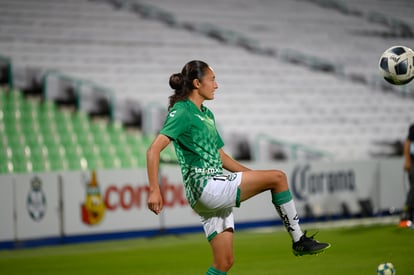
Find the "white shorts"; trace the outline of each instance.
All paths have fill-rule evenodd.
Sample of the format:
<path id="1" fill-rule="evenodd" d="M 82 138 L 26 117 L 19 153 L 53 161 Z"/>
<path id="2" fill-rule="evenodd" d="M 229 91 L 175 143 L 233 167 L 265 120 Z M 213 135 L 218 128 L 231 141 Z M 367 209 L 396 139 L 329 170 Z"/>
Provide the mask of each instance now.
<path id="1" fill-rule="evenodd" d="M 193 207 L 194 211 L 198 213 L 200 217 L 206 237 L 210 241 L 218 234 L 230 228 L 234 230 L 234 219 L 232 211 L 232 207 L 240 207 L 240 192 L 239 187 L 242 177 L 242 172 L 220 176 L 216 176 L 209 179 L 205 187 L 201 196 Z"/>

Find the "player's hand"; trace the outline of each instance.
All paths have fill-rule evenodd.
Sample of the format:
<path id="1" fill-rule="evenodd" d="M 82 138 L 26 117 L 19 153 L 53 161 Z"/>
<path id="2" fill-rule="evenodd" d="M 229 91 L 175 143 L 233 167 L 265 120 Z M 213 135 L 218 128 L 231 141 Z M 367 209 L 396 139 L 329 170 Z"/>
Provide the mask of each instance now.
<path id="1" fill-rule="evenodd" d="M 157 215 L 162 211 L 163 207 L 163 200 L 159 189 L 151 191 L 150 192 L 147 201 L 147 205 L 149 209 Z"/>

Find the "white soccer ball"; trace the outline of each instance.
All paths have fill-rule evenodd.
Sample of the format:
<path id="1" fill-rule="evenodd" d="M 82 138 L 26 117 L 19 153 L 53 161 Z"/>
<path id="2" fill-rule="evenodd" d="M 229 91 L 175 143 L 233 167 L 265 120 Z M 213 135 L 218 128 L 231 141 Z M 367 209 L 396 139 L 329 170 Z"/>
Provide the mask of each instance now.
<path id="1" fill-rule="evenodd" d="M 389 263 L 384 263 L 380 264 L 377 268 L 377 275 L 395 275 L 396 273 L 395 269 L 392 263 L 388 262 Z"/>
<path id="2" fill-rule="evenodd" d="M 406 46 L 393 46 L 386 50 L 381 56 L 379 63 L 379 69 L 381 74 L 386 81 L 394 85 L 401 85 L 409 83 L 414 77 L 414 51 Z"/>

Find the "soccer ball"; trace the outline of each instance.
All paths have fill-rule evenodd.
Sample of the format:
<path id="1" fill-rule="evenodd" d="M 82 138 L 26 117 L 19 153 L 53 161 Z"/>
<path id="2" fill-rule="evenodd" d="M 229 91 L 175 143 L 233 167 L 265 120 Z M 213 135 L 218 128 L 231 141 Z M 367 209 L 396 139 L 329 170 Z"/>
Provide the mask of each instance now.
<path id="1" fill-rule="evenodd" d="M 379 69 L 381 74 L 385 80 L 394 85 L 401 85 L 409 83 L 414 77 L 414 51 L 408 47 L 402 46 L 393 46 L 386 50 L 381 56 L 379 63 Z"/>
<path id="2" fill-rule="evenodd" d="M 380 264 L 377 268 L 377 275 L 395 275 L 396 273 L 395 269 L 392 263 L 388 262 L 389 263 L 384 263 Z"/>

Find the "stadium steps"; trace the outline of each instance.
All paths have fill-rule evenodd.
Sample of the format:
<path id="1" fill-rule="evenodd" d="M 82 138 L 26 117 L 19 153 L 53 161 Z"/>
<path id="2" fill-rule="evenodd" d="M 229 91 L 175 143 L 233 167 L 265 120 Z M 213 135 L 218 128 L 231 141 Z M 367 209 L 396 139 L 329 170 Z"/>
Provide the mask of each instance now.
<path id="1" fill-rule="evenodd" d="M 160 7 L 173 12 L 176 20 L 187 21 L 194 29 L 172 28 L 154 14 L 146 17 L 140 12 L 113 9 L 108 3 L 114 1 L 87 1 L 79 0 L 64 2 L 45 0 L 27 5 L 27 1 L 7 0 L 1 2 L 0 53 L 12 57 L 15 70 L 30 67 L 60 70 L 73 76 L 91 80 L 114 89 L 119 100 L 136 99 L 146 105 L 156 101 L 166 107 L 169 94 L 167 80 L 169 75 L 179 70 L 181 65 L 193 58 L 204 59 L 214 65 L 218 77 L 219 89 L 216 94 L 217 99 L 213 104 L 207 103 L 214 112 L 226 141 L 234 132 L 252 138 L 257 134 L 265 133 L 282 139 L 318 147 L 344 157 L 355 148 L 356 133 L 363 133 L 358 157 L 367 157 L 370 144 L 375 139 L 390 140 L 405 137 L 407 124 L 412 120 L 412 103 L 404 99 L 396 99 L 365 86 L 345 81 L 330 74 L 317 73 L 308 68 L 249 53 L 243 48 L 219 42 L 201 33 L 212 33 L 205 23 L 222 27 L 223 32 L 232 31 L 256 39 L 265 47 L 284 49 L 293 48 L 293 53 L 303 51 L 306 44 L 306 54 L 315 56 L 315 52 L 340 63 L 344 60 L 352 64 L 362 60 L 364 64 L 356 66 L 358 70 L 366 71 L 367 66 L 376 69 L 372 61 L 367 62 L 367 56 L 377 56 L 375 49 L 382 47 L 376 38 L 368 37 L 363 41 L 338 30 L 338 24 L 331 24 L 338 16 L 312 4 L 299 1 L 277 1 L 278 8 L 268 1 L 257 3 L 246 1 L 230 1 L 218 2 L 213 5 L 204 1 L 183 1 L 179 3 L 164 1 L 147 1 L 149 5 Z M 372 30 L 381 30 L 378 26 L 340 15 L 340 26 L 357 27 L 361 25 Z M 402 107 L 398 113 L 387 111 L 391 103 Z M 377 135 L 380 124 L 387 130 Z M 200 17 L 200 11 L 209 15 Z M 395 117 L 396 123 L 389 121 Z M 337 129 L 350 129 L 345 132 Z"/>
<path id="2" fill-rule="evenodd" d="M 405 45 L 413 42 L 414 23 L 411 16 L 414 11 L 413 1 L 405 0 L 378 3 L 374 0 L 362 1 L 350 1 L 346 2 L 333 0 L 308 0 L 296 1 L 293 5 L 291 1 L 264 2 L 258 3 L 245 0 L 231 1 L 226 1 L 209 5 L 200 0 L 190 1 L 182 1 L 178 4 L 165 1 L 156 1 L 141 0 L 141 4 L 154 5 L 173 14 L 181 24 L 204 25 L 209 24 L 211 29 L 215 28 L 217 32 L 224 34 L 231 32 L 235 33 L 254 41 L 263 49 L 270 49 L 280 57 L 289 59 L 293 57 L 300 63 L 309 58 L 311 68 L 320 61 L 333 66 L 337 73 L 345 74 L 354 79 L 364 80 L 370 84 L 378 79 L 377 65 L 380 54 L 388 47 L 392 37 L 392 43 Z M 389 85 L 384 85 L 388 88 L 396 88 Z M 203 21 L 198 19 L 203 15 Z"/>

